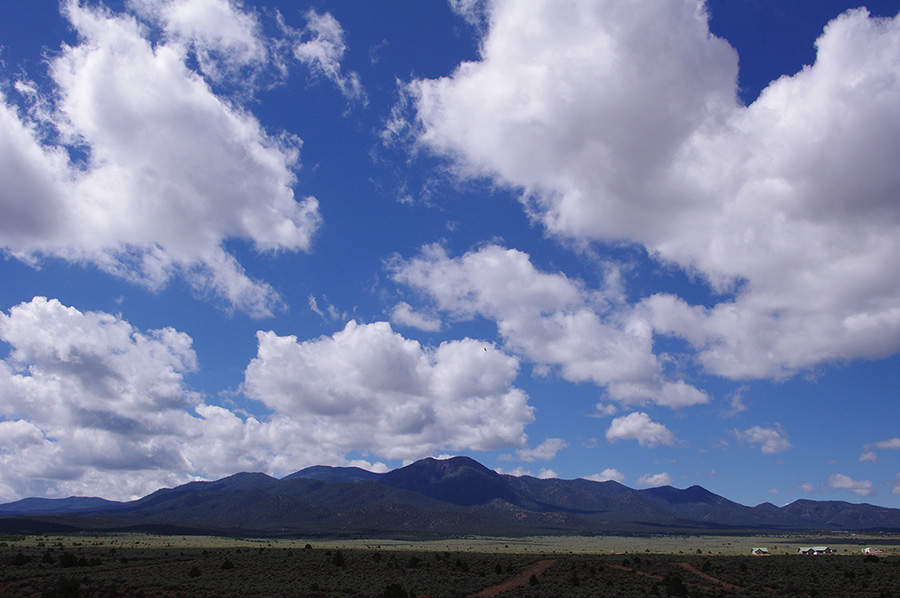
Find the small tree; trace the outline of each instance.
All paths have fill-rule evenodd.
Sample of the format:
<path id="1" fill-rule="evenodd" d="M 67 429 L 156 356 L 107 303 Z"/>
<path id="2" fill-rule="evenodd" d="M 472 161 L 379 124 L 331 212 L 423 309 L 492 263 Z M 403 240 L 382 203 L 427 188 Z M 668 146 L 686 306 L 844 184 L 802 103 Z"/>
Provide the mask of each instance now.
<path id="1" fill-rule="evenodd" d="M 688 592 L 687 588 L 683 581 L 682 577 L 679 573 L 671 572 L 663 578 L 663 583 L 668 596 L 687 596 Z"/>

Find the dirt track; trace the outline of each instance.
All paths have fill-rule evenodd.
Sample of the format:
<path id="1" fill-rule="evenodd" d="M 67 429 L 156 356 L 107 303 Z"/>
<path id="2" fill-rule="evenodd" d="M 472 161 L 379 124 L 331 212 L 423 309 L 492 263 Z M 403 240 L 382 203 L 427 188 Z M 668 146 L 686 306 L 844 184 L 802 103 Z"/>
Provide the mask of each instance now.
<path id="1" fill-rule="evenodd" d="M 493 586 L 490 586 L 474 594 L 469 595 L 465 598 L 486 597 L 491 597 L 496 596 L 502 592 L 524 585 L 528 582 L 532 575 L 539 576 L 551 566 L 557 562 L 554 558 L 540 561 L 531 566 L 501 583 Z"/>
<path id="2" fill-rule="evenodd" d="M 677 564 L 690 572 L 691 572 L 707 580 L 715 583 L 725 589 L 732 590 L 742 590 L 743 588 L 723 581 L 707 574 L 694 567 L 685 561 Z"/>

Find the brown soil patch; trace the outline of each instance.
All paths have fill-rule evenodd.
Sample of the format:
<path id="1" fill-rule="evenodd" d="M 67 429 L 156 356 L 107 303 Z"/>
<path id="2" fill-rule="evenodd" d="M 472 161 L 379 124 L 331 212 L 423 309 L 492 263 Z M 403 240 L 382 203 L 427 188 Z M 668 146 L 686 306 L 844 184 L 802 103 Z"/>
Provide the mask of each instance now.
<path id="1" fill-rule="evenodd" d="M 633 572 L 639 575 L 651 578 L 659 581 L 663 579 L 662 576 L 643 571 L 638 570 L 624 565 L 609 563 L 604 563 L 604 566 L 614 569 L 629 572 Z"/>
<path id="2" fill-rule="evenodd" d="M 742 590 L 741 587 L 728 583 L 707 574 L 694 567 L 686 562 L 679 562 L 678 565 L 687 570 L 701 577 L 702 578 L 715 583 L 725 589 L 732 590 Z"/>
<path id="3" fill-rule="evenodd" d="M 557 562 L 554 558 L 540 561 L 499 584 L 485 588 L 477 593 L 469 595 L 465 598 L 486 597 L 491 597 L 496 596 L 502 592 L 525 585 L 529 580 L 532 575 L 539 576 L 551 566 Z"/>

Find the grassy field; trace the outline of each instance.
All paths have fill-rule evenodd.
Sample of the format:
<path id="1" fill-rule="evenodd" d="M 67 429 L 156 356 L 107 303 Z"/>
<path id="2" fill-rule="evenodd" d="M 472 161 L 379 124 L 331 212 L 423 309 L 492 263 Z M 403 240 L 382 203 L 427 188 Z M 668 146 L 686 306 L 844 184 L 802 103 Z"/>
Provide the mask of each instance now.
<path id="1" fill-rule="evenodd" d="M 322 596 L 389 597 L 414 596 L 455 597 L 475 595 L 538 596 L 863 596 L 877 598 L 900 597 L 900 557 L 892 553 L 900 547 L 897 536 L 812 535 L 780 536 L 716 536 L 463 538 L 418 542 L 393 540 L 249 539 L 135 535 L 6 537 L 0 540 L 0 596 Z M 837 549 L 837 555 L 814 557 L 797 555 L 798 545 L 827 545 Z M 750 557 L 750 547 L 767 546 L 772 557 Z M 876 557 L 860 554 L 861 543 L 885 550 Z"/>

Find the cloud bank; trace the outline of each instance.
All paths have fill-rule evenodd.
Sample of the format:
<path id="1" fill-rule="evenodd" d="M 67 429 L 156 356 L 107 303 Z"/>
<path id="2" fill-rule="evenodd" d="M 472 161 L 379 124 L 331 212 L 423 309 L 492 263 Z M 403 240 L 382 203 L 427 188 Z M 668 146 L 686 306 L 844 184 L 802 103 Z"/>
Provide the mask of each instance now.
<path id="1" fill-rule="evenodd" d="M 308 465 L 349 463 L 351 450 L 388 459 L 417 459 L 448 448 L 462 452 L 526 446 L 524 428 L 535 420 L 525 392 L 511 385 L 518 372 L 518 360 L 498 350 L 484 351 L 484 342 L 466 339 L 427 348 L 392 331 L 388 323 L 360 324 L 352 322 L 335 335 L 303 342 L 259 331 L 259 353 L 246 368 L 244 394 L 271 409 L 267 417 L 253 417 L 224 406 L 209 404 L 204 396 L 190 390 L 186 380 L 199 367 L 190 336 L 170 328 L 142 332 L 117 316 L 101 312 L 84 312 L 38 296 L 0 315 L 0 340 L 10 346 L 9 356 L 0 362 L 0 460 L 4 474 L 0 480 L 0 500 L 29 496 L 103 495 L 115 499 L 135 498 L 165 486 L 242 471 L 262 471 L 282 476 Z M 551 439 L 532 451 L 534 458 L 549 458 L 563 446 Z"/>
<path id="2" fill-rule="evenodd" d="M 623 4 L 612 0 L 570 2 L 497 0 L 488 4 L 489 24 L 477 61 L 461 63 L 449 77 L 412 80 L 405 89 L 413 107 L 409 122 L 419 146 L 448 159 L 458 177 L 482 177 L 520 191 L 524 208 L 553 235 L 577 242 L 627 243 L 642 246 L 659 262 L 677 266 L 706 283 L 717 298 L 712 305 L 693 305 L 683 298 L 661 292 L 640 302 L 652 331 L 684 338 L 707 372 L 732 379 L 783 378 L 820 363 L 887 356 L 900 350 L 900 266 L 894 257 L 900 249 L 900 173 L 893 158 L 900 150 L 900 19 L 872 19 L 865 9 L 851 10 L 830 22 L 817 42 L 816 63 L 771 83 L 749 107 L 737 100 L 737 55 L 727 42 L 710 34 L 704 4 L 695 0 Z"/>

